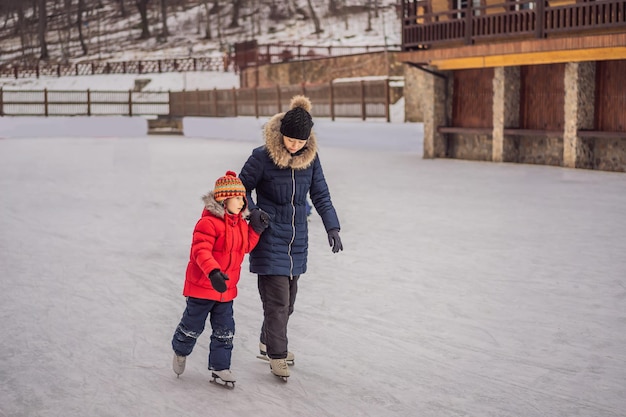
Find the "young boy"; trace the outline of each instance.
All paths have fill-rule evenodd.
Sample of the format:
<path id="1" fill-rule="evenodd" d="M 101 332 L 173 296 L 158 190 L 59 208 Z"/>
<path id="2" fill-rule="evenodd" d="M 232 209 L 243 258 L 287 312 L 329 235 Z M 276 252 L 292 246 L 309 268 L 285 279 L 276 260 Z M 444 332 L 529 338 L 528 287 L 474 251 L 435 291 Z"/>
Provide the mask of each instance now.
<path id="1" fill-rule="evenodd" d="M 236 296 L 241 267 L 245 254 L 250 252 L 258 242 L 260 235 L 269 224 L 269 218 L 266 212 L 251 214 L 249 225 L 244 219 L 249 213 L 247 208 L 246 191 L 241 181 L 234 172 L 229 171 L 216 181 L 214 190 L 202 197 L 205 205 L 200 219 L 194 229 L 189 262 L 187 268 L 183 295 L 187 298 L 185 311 L 172 339 L 172 346 L 174 351 L 173 368 L 178 377 L 185 369 L 186 358 L 192 351 L 198 338 L 204 329 L 206 320 L 209 315 L 212 331 L 208 361 L 208 369 L 212 371 L 213 382 L 220 381 L 223 385 L 234 387 L 235 378 L 230 369 L 235 327 L 233 312 L 233 300 Z"/>

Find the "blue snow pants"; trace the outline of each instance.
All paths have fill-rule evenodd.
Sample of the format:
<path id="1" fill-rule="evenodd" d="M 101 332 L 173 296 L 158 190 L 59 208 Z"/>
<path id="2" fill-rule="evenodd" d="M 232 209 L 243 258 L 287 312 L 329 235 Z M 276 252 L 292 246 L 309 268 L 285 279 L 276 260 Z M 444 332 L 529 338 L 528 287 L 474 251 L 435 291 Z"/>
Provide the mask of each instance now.
<path id="1" fill-rule="evenodd" d="M 191 353 L 196 343 L 197 339 L 204 330 L 207 318 L 210 314 L 211 333 L 208 361 L 208 369 L 217 371 L 226 369 L 230 369 L 233 344 L 233 339 L 235 332 L 235 325 L 233 313 L 233 301 L 227 302 L 221 302 L 210 300 L 187 297 L 187 305 L 182 318 L 172 338 L 172 347 L 177 356 L 187 356 Z"/>

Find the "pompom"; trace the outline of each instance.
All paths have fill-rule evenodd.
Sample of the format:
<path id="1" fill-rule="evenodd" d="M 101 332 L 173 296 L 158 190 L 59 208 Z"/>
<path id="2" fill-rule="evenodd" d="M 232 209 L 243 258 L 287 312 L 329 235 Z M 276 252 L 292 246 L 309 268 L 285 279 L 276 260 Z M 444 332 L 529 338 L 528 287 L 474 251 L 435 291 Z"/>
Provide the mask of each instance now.
<path id="1" fill-rule="evenodd" d="M 311 111 L 312 105 L 310 101 L 306 96 L 301 95 L 297 95 L 293 97 L 292 98 L 290 104 L 290 108 L 293 109 L 297 107 L 300 107 L 309 112 Z"/>

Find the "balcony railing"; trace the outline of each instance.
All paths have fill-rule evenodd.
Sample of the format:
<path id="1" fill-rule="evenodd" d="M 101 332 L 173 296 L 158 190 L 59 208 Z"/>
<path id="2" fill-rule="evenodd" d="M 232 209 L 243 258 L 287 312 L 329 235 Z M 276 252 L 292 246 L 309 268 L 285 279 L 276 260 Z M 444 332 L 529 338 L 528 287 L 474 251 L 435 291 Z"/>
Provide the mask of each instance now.
<path id="1" fill-rule="evenodd" d="M 433 13 L 427 12 L 430 2 L 426 0 L 403 0 L 402 49 L 407 50 L 423 49 L 448 43 L 462 43 L 468 45 L 483 41 L 511 38 L 545 38 L 554 34 L 573 33 L 581 34 L 588 31 L 607 30 L 626 30 L 626 0 L 601 0 L 583 3 L 574 3 L 556 6 L 551 6 L 544 1 L 526 0 L 510 1 L 503 3 L 480 6 L 472 6 L 472 0 L 467 1 L 468 7 Z"/>

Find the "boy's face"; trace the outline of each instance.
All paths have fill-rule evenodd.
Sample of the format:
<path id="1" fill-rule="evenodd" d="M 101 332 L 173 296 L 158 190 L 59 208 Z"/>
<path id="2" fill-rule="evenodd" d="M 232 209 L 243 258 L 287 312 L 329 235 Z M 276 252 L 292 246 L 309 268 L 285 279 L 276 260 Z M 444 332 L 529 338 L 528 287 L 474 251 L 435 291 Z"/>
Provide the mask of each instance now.
<path id="1" fill-rule="evenodd" d="M 305 140 L 296 139 L 288 137 L 283 135 L 283 140 L 285 148 L 292 154 L 296 153 L 306 145 L 307 141 Z"/>
<path id="2" fill-rule="evenodd" d="M 235 215 L 240 213 L 243 209 L 245 205 L 245 201 L 243 196 L 237 196 L 225 200 L 224 202 L 224 206 L 228 212 Z"/>

